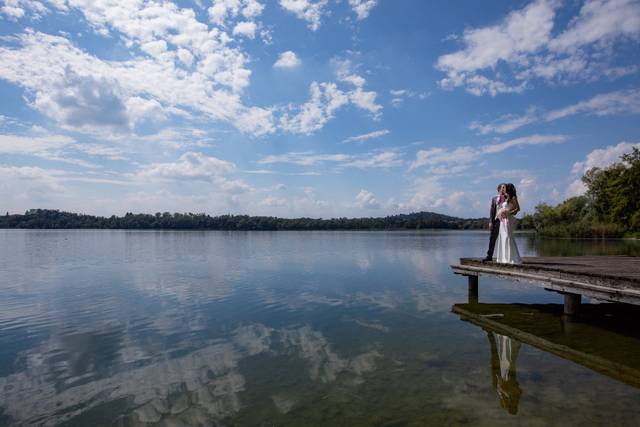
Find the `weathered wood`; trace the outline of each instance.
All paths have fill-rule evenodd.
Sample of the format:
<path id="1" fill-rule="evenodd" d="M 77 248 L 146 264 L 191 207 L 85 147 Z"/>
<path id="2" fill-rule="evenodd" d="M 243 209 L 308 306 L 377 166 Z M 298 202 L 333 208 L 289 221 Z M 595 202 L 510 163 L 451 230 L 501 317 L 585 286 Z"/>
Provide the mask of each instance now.
<path id="1" fill-rule="evenodd" d="M 478 288 L 478 276 L 476 275 L 469 275 L 468 278 L 468 300 L 469 304 L 478 303 L 479 299 Z"/>
<path id="2" fill-rule="evenodd" d="M 594 298 L 640 305 L 640 257 L 604 256 L 596 257 L 536 257 L 524 258 L 523 264 L 514 265 L 491 262 L 484 262 L 479 258 L 462 258 L 459 265 L 451 266 L 454 273 L 465 275 L 490 275 L 520 281 L 526 281 L 542 286 L 546 289 L 565 294 L 583 295 Z"/>
<path id="3" fill-rule="evenodd" d="M 617 287 L 635 287 L 640 289 L 640 257 L 618 256 L 584 256 L 580 257 L 525 257 L 522 264 L 515 265 L 492 262 L 482 262 L 482 258 L 460 258 L 460 265 L 488 267 L 496 267 L 504 270 L 532 272 L 542 272 L 553 275 L 558 278 L 570 279 L 578 277 L 582 280 L 596 285 L 604 281 L 607 285 Z"/>
<path id="4" fill-rule="evenodd" d="M 581 295 L 577 294 L 565 293 L 564 296 L 564 314 L 568 316 L 577 316 L 581 302 Z"/>

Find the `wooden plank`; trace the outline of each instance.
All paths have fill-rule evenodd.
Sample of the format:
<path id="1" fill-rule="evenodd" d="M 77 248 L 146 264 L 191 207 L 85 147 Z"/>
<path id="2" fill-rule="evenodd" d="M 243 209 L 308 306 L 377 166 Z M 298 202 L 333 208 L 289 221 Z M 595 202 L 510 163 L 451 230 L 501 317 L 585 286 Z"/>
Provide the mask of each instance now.
<path id="1" fill-rule="evenodd" d="M 561 293 L 570 293 L 579 294 L 594 298 L 633 304 L 640 305 L 640 289 L 620 288 L 596 285 L 579 281 L 557 278 L 548 274 L 533 274 L 510 269 L 499 268 L 494 265 L 485 267 L 479 267 L 464 265 L 455 265 L 451 267 L 454 273 L 464 275 L 469 275 L 474 274 L 494 276 L 507 279 L 519 281 L 524 281 Z"/>
<path id="2" fill-rule="evenodd" d="M 595 284 L 605 283 L 609 287 L 634 287 L 640 289 L 640 257 L 616 256 L 587 256 L 583 257 L 525 257 L 522 264 L 515 265 L 503 264 L 492 262 L 484 262 L 479 258 L 460 258 L 460 265 L 497 268 L 504 271 L 516 271 L 532 273 L 546 274 L 559 278 L 571 279 L 580 278 L 580 281 Z"/>

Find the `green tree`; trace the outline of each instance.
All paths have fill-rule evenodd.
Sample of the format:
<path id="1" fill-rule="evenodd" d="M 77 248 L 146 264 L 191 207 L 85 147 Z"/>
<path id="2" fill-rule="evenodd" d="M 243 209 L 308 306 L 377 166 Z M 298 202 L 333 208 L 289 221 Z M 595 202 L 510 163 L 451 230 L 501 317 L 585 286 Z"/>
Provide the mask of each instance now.
<path id="1" fill-rule="evenodd" d="M 640 210 L 640 149 L 633 147 L 632 152 L 621 156 L 622 161 L 603 169 L 597 168 L 590 169 L 583 177 L 583 181 L 587 187 L 587 195 L 595 221 L 613 224 L 632 230 L 639 230 Z"/>
<path id="2" fill-rule="evenodd" d="M 554 207 L 543 203 L 536 206 L 534 213 L 523 220 L 526 225 L 530 225 L 543 234 L 552 236 L 595 237 L 620 236 L 626 232 L 640 231 L 640 148 L 634 147 L 631 152 L 621 156 L 620 161 L 605 168 L 591 168 L 581 178 L 587 189 L 585 196 L 572 197 Z"/>

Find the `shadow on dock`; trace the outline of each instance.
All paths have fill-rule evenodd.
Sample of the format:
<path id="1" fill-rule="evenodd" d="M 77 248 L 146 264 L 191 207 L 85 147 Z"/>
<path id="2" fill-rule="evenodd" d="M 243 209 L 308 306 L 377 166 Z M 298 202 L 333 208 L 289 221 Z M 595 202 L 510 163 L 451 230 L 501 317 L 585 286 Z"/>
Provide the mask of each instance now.
<path id="1" fill-rule="evenodd" d="M 637 320 L 640 315 L 640 307 L 623 304 L 589 304 L 582 307 L 580 322 L 571 321 L 563 312 L 563 306 L 558 304 L 531 305 L 525 304 L 496 304 L 469 303 L 453 305 L 452 310 L 462 320 L 482 328 L 487 334 L 491 356 L 491 374 L 493 385 L 498 395 L 501 406 L 511 414 L 516 414 L 523 391 L 517 379 L 517 359 L 521 345 L 526 344 L 576 363 L 608 377 L 640 389 L 640 333 L 637 327 Z"/>

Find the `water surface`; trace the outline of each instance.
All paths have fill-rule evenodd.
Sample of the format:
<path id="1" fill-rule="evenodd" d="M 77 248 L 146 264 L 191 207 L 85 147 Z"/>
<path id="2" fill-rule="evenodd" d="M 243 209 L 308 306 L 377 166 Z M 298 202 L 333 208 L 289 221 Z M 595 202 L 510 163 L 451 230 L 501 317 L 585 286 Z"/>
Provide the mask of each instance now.
<path id="1" fill-rule="evenodd" d="M 524 284 L 481 277 L 478 323 L 451 310 L 467 302 L 466 280 L 451 273 L 448 266 L 462 256 L 483 256 L 488 235 L 477 232 L 191 232 L 0 230 L 0 425 L 88 426 L 189 425 L 283 426 L 562 425 L 636 425 L 640 417 L 639 361 L 640 337 L 628 324 L 640 314 L 634 307 L 598 306 L 588 312 L 588 323 L 573 325 L 561 317 L 561 296 Z M 537 240 L 523 235 L 517 239 L 522 255 L 640 254 L 638 242 L 618 241 Z M 555 343 L 570 353 L 551 352 L 545 343 Z M 616 376 L 600 366 L 617 368 Z"/>

